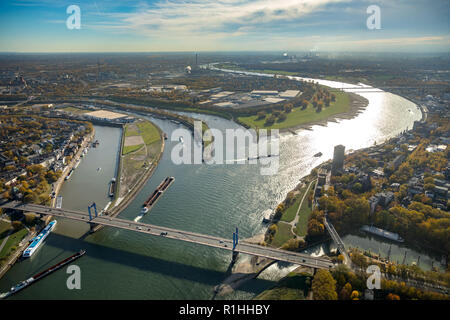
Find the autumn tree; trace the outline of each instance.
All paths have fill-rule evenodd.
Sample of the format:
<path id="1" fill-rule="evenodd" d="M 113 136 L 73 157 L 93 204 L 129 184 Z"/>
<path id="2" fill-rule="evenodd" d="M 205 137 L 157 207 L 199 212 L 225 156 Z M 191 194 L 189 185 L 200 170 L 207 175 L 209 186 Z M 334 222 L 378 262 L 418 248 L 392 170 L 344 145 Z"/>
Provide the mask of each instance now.
<path id="1" fill-rule="evenodd" d="M 341 290 L 339 294 L 339 299 L 342 300 L 350 300 L 351 292 L 352 292 L 352 288 L 351 284 L 347 282 Z"/>
<path id="2" fill-rule="evenodd" d="M 334 279 L 329 271 L 324 269 L 319 269 L 315 275 L 312 282 L 312 289 L 315 300 L 337 300 L 336 285 L 336 280 Z"/>

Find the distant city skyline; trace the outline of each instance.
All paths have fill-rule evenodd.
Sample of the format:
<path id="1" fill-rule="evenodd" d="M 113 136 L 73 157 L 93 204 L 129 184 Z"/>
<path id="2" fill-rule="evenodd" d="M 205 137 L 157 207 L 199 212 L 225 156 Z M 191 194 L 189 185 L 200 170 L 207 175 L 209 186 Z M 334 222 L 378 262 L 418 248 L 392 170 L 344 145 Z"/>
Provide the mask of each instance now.
<path id="1" fill-rule="evenodd" d="M 434 1 L 416 0 L 380 1 L 322 0 L 285 0 L 281 1 L 259 0 L 250 1 L 242 0 L 202 1 L 198 0 L 98 1 L 20 0 L 0 3 L 0 15 L 2 32 L 0 36 L 0 52 L 151 52 L 174 51 L 269 51 L 386 52 L 450 52 L 450 2 L 444 0 Z M 81 11 L 81 29 L 67 29 L 66 22 L 70 15 L 66 11 L 70 5 L 77 5 Z M 372 15 L 366 11 L 371 4 L 380 7 L 380 29 L 368 29 L 366 20 Z"/>

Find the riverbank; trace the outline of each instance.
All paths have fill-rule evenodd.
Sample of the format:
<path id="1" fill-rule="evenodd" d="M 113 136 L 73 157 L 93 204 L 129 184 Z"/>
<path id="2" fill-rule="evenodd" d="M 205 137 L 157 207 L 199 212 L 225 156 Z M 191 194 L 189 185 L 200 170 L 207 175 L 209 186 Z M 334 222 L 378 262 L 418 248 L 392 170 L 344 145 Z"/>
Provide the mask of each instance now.
<path id="1" fill-rule="evenodd" d="M 281 132 L 290 132 L 296 135 L 295 131 L 301 129 L 312 130 L 312 126 L 318 125 L 325 126 L 330 122 L 336 122 L 345 119 L 352 119 L 358 116 L 361 112 L 365 110 L 369 103 L 367 99 L 362 96 L 352 92 L 347 92 L 340 89 L 321 84 L 326 90 L 331 89 L 337 90 L 336 95 L 336 101 L 331 103 L 330 107 L 324 107 L 321 112 L 305 113 L 314 109 L 310 102 L 305 110 L 295 109 L 287 114 L 287 118 L 283 121 L 269 126 L 264 125 L 265 119 L 258 120 L 258 115 L 243 117 L 239 117 L 233 120 L 247 128 L 262 129 L 277 129 Z M 214 69 L 226 72 L 251 73 L 256 76 L 276 76 L 278 72 L 261 73 L 254 71 L 227 69 L 216 68 L 213 66 Z M 341 95 L 348 99 L 348 110 L 340 111 L 346 107 L 342 105 L 343 98 Z M 291 74 L 290 76 L 286 76 L 293 81 L 307 81 L 312 79 L 305 79 L 293 78 Z M 335 114 L 333 109 L 340 109 Z M 293 113 L 299 113 L 294 118 Z"/>
<path id="2" fill-rule="evenodd" d="M 52 188 L 53 193 L 54 191 L 54 196 L 52 200 L 51 205 L 54 208 L 56 204 L 56 200 L 67 175 L 69 174 L 71 170 L 76 164 L 78 160 L 80 160 L 82 154 L 85 148 L 87 148 L 89 143 L 92 141 L 95 135 L 95 129 L 93 126 L 90 134 L 86 137 L 84 139 L 79 149 L 76 154 L 68 165 L 64 170 L 60 177 L 58 179 L 53 185 Z"/>
<path id="3" fill-rule="evenodd" d="M 253 299 L 256 300 L 313 300 L 311 285 L 313 277 L 313 271 L 311 268 L 305 267 L 300 266 L 278 281 L 275 286 L 266 290 L 262 292 Z"/>
<path id="4" fill-rule="evenodd" d="M 214 293 L 213 300 L 217 297 L 222 297 L 227 295 L 231 293 L 238 288 L 243 284 L 248 281 L 256 278 L 265 270 L 272 265 L 278 261 L 265 258 L 254 256 L 245 256 L 239 253 L 237 260 L 233 266 L 229 274 L 226 279 L 224 279 L 222 283 L 218 285 L 214 288 Z"/>

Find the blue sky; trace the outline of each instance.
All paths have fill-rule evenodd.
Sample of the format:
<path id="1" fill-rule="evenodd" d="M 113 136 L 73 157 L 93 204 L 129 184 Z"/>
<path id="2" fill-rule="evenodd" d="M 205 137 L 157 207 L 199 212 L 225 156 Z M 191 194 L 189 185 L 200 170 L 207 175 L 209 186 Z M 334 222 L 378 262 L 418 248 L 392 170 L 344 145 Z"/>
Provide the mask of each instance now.
<path id="1" fill-rule="evenodd" d="M 403 52 L 450 52 L 450 0 L 381 0 L 377 1 L 327 0 L 168 0 L 131 1 L 109 0 L 104 1 L 48 0 L 41 1 L 30 0 L 0 1 L 0 52 L 124 52 L 193 51 L 326 51 Z M 79 5 L 81 12 L 81 29 L 68 30 L 66 26 L 67 15 L 66 10 L 69 5 Z M 365 24 L 369 14 L 365 12 L 369 5 L 376 5 L 380 8 L 381 30 L 369 30 Z"/>

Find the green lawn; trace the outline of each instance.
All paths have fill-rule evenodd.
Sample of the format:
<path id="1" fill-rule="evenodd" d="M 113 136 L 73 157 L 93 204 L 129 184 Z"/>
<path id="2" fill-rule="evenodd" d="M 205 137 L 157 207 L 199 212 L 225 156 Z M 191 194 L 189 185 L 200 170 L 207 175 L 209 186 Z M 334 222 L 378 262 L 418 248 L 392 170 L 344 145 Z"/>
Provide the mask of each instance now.
<path id="1" fill-rule="evenodd" d="M 295 217 L 298 207 L 303 197 L 305 190 L 306 192 L 307 184 L 304 188 L 303 186 L 299 191 L 299 195 L 298 193 L 295 197 L 295 201 L 286 209 L 285 210 L 280 220 L 283 221 L 287 222 L 291 222 Z M 309 183 L 309 182 L 310 181 L 306 182 Z"/>
<path id="2" fill-rule="evenodd" d="M 278 229 L 271 244 L 276 247 L 280 247 L 286 242 L 293 237 L 291 230 L 291 225 L 287 223 L 282 222 L 278 222 L 277 225 Z"/>
<path id="3" fill-rule="evenodd" d="M 307 124 L 316 121 L 324 120 L 333 115 L 348 112 L 350 109 L 350 102 L 348 94 L 344 92 L 333 92 L 336 96 L 336 101 L 331 103 L 329 107 L 323 107 L 322 112 L 316 112 L 311 103 L 304 111 L 300 107 L 294 108 L 291 112 L 287 114 L 287 118 L 282 122 L 276 122 L 270 126 L 264 126 L 266 119 L 257 120 L 258 116 L 256 115 L 244 117 L 239 117 L 238 120 L 247 125 L 253 128 L 268 129 L 281 129 L 292 128 L 303 124 Z"/>
<path id="4" fill-rule="evenodd" d="M 6 237 L 7 231 L 9 231 L 11 228 L 11 223 L 6 222 L 2 220 L 0 220 L 0 244 L 5 235 Z"/>
<path id="5" fill-rule="evenodd" d="M 146 145 L 149 145 L 156 141 L 160 140 L 160 133 L 156 127 L 151 123 L 148 121 L 143 121 L 145 122 L 141 122 L 137 123 L 140 133 Z"/>
<path id="6" fill-rule="evenodd" d="M 124 155 L 134 152 L 138 150 L 144 146 L 143 144 L 139 144 L 139 145 L 128 146 L 124 146 L 122 154 Z"/>
<path id="7" fill-rule="evenodd" d="M 26 236 L 28 232 L 26 228 L 23 228 L 19 230 L 10 235 L 5 245 L 0 253 L 0 260 L 4 259 L 5 258 L 10 254 L 11 250 L 14 246 L 17 246 L 22 239 Z"/>
<path id="8" fill-rule="evenodd" d="M 144 143 L 148 146 L 155 142 L 160 141 L 160 133 L 156 127 L 152 123 L 148 121 L 142 121 L 135 124 L 130 124 L 125 127 L 125 137 L 136 136 L 142 136 Z M 140 144 L 138 145 L 128 146 L 124 146 L 122 154 L 125 155 L 136 151 L 140 149 L 144 144 Z"/>
<path id="9" fill-rule="evenodd" d="M 310 215 L 312 211 L 312 209 L 309 205 L 308 196 L 306 196 L 306 197 L 299 212 L 299 219 L 297 223 L 297 225 L 294 229 L 295 233 L 299 236 L 306 236 L 308 220 Z M 309 193 L 313 192 L 313 185 L 312 185 L 309 191 Z"/>
<path id="10" fill-rule="evenodd" d="M 288 222 L 292 222 L 290 221 L 294 220 L 296 213 L 302 197 L 303 195 L 303 193 L 301 193 L 297 195 L 294 202 L 286 209 L 285 210 L 280 220 L 283 221 Z"/>
<path id="11" fill-rule="evenodd" d="M 132 124 L 129 124 L 125 126 L 125 137 L 134 136 L 138 136 L 139 134 L 138 130 L 136 126 Z"/>

